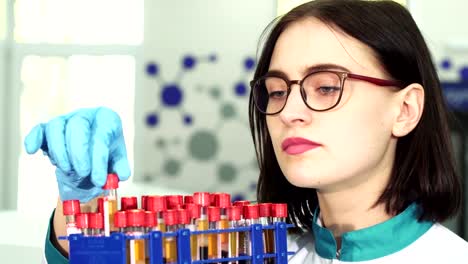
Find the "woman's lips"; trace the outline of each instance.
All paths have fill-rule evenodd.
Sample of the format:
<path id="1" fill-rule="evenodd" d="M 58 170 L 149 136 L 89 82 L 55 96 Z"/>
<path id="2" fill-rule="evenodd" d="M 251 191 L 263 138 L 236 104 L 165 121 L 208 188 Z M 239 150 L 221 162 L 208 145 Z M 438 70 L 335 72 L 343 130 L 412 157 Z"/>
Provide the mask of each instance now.
<path id="1" fill-rule="evenodd" d="M 320 144 L 315 142 L 304 138 L 298 137 L 292 137 L 285 139 L 282 143 L 282 147 L 283 151 L 290 155 L 297 155 L 318 147 L 322 145 Z"/>

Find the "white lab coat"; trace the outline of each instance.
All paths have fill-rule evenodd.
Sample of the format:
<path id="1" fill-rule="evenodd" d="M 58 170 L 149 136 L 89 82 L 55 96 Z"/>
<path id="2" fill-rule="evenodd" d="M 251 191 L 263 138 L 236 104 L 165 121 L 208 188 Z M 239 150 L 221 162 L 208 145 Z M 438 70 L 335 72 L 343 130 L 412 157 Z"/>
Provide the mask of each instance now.
<path id="1" fill-rule="evenodd" d="M 353 263 L 360 264 L 375 264 L 373 263 L 386 264 L 415 263 L 420 264 L 468 264 L 468 243 L 464 240 L 445 227 L 436 222 L 427 232 L 411 244 L 403 249 L 392 254 L 371 260 L 352 262 L 343 261 L 336 259 L 327 259 L 320 256 L 315 249 L 314 237 L 309 231 L 301 235 L 290 235 L 288 238 L 288 251 L 293 251 L 297 254 L 290 256 L 288 264 L 301 264 L 305 263 L 318 264 Z M 387 242 L 392 244 L 392 241 Z"/>

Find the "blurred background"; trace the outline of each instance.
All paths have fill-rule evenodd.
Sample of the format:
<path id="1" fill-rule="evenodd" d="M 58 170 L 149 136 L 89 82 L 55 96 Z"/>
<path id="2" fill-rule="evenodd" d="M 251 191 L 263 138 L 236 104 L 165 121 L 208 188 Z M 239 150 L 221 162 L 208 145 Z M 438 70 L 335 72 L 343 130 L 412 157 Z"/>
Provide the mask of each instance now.
<path id="1" fill-rule="evenodd" d="M 0 0 L 0 125 L 0 229 L 3 235 L 0 241 L 0 256 L 26 253 L 32 259 L 40 258 L 48 221 L 58 195 L 53 167 L 41 153 L 32 156 L 25 153 L 22 142 L 28 131 L 36 124 L 78 108 L 104 106 L 114 109 L 122 118 L 133 175 L 120 189 L 132 195 L 180 192 L 211 191 L 229 192 L 237 199 L 254 199 L 258 171 L 248 125 L 247 106 L 249 90 L 248 84 L 255 68 L 258 43 L 261 33 L 271 20 L 305 1 L 285 0 L 170 0 Z M 418 0 L 399 1 L 409 9 L 428 42 L 441 79 L 447 100 L 457 119 L 452 126 L 452 136 L 465 190 L 468 184 L 465 155 L 467 134 L 463 132 L 468 124 L 468 62 L 468 21 L 465 13 L 468 3 L 462 0 L 428 1 Z M 462 214 L 444 224 L 463 237 L 468 238 L 467 194 L 465 194 Z"/>

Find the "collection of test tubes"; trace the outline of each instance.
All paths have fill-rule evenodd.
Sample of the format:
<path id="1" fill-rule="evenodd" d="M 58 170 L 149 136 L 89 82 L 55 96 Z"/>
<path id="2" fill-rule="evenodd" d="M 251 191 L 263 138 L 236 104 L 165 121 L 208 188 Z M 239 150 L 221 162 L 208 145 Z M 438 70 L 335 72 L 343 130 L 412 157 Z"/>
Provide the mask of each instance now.
<path id="1" fill-rule="evenodd" d="M 237 201 L 232 203 L 230 194 L 220 193 L 196 192 L 192 195 L 168 195 L 164 196 L 154 195 L 145 195 L 141 196 L 139 207 L 137 197 L 121 197 L 119 210 L 117 193 L 118 183 L 118 178 L 116 174 L 109 174 L 107 181 L 103 188 L 108 191 L 106 196 L 98 198 L 97 212 L 84 213 L 80 212 L 80 204 L 78 200 L 63 201 L 63 212 L 66 218 L 67 235 L 78 234 L 85 236 L 108 236 L 113 232 L 121 232 L 134 238 L 127 241 L 127 263 L 149 263 L 149 248 L 143 236 L 153 231 L 168 232 L 176 232 L 180 229 L 187 229 L 191 231 L 200 231 L 247 227 L 253 224 L 272 225 L 276 222 L 285 222 L 287 215 L 287 204 L 262 203 L 256 204 L 246 201 Z M 249 232 L 233 232 L 198 234 L 190 234 L 190 250 L 192 261 L 213 259 L 232 258 L 251 255 L 251 244 Z M 163 243 L 163 262 L 170 264 L 177 263 L 176 236 L 165 236 Z M 264 253 L 269 254 L 274 253 L 275 245 L 273 229 L 263 229 L 263 235 Z M 228 262 L 240 264 L 249 262 L 244 260 Z M 264 263 L 274 263 L 273 259 L 266 258 Z"/>

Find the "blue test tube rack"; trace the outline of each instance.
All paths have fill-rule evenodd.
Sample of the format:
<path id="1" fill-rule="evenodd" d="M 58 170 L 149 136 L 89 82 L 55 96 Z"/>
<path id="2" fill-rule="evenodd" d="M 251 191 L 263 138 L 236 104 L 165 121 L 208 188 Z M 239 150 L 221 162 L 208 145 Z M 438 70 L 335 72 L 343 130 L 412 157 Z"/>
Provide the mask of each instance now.
<path id="1" fill-rule="evenodd" d="M 150 260 L 149 264 L 164 264 L 163 259 L 163 238 L 172 236 L 176 237 L 177 245 L 177 264 L 194 264 L 215 263 L 242 260 L 246 260 L 253 264 L 263 264 L 265 258 L 274 258 L 276 264 L 287 264 L 288 256 L 295 253 L 287 251 L 287 229 L 294 226 L 281 222 L 277 222 L 272 225 L 266 225 L 254 224 L 248 227 L 244 227 L 199 231 L 191 231 L 188 229 L 181 229 L 176 232 L 170 233 L 163 233 L 159 231 L 153 231 L 148 234 L 136 237 L 117 232 L 107 237 L 103 236 L 84 236 L 80 234 L 73 234 L 67 237 L 61 237 L 58 239 L 69 239 L 69 264 L 82 264 L 86 263 L 101 264 L 126 264 L 126 241 L 132 239 L 139 238 L 143 238 L 147 241 L 149 248 Z M 246 232 L 250 232 L 251 244 L 251 255 L 231 258 L 226 258 L 199 260 L 191 260 L 190 239 L 190 235 L 236 232 Z M 274 229 L 275 249 L 275 253 L 268 254 L 264 253 L 263 232 L 266 229 Z"/>

